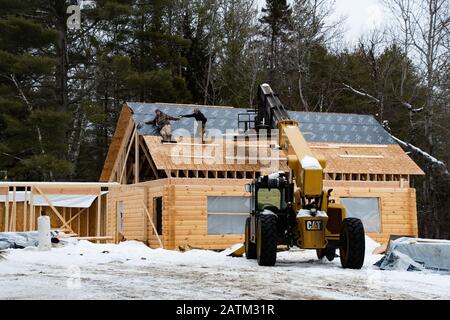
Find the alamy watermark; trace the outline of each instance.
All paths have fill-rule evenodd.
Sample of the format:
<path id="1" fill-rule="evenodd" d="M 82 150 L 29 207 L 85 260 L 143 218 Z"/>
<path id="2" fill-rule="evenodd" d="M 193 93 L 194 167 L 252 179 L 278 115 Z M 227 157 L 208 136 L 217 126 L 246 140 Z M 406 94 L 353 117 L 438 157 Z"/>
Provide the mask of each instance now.
<path id="1" fill-rule="evenodd" d="M 77 290 L 81 288 L 81 269 L 77 266 L 71 266 L 67 269 L 66 273 L 67 277 L 66 285 L 69 290 Z"/>
<path id="2" fill-rule="evenodd" d="M 216 129 L 212 129 L 208 130 L 208 137 L 205 137 L 203 141 L 201 137 L 191 135 L 189 131 L 185 129 L 178 129 L 174 131 L 173 136 L 178 142 L 171 147 L 170 156 L 172 163 L 176 165 L 218 166 L 239 165 L 255 165 L 267 172 L 274 172 L 279 170 L 280 161 L 286 160 L 280 151 L 277 138 L 278 130 L 270 130 L 272 131 L 260 130 L 258 133 L 252 129 L 243 134 L 233 130 L 228 130 L 224 133 Z"/>
<path id="3" fill-rule="evenodd" d="M 78 4 L 76 5 L 72 5 L 68 6 L 66 13 L 70 15 L 67 20 L 67 28 L 73 30 L 80 30 L 81 28 L 81 6 L 82 5 Z"/>

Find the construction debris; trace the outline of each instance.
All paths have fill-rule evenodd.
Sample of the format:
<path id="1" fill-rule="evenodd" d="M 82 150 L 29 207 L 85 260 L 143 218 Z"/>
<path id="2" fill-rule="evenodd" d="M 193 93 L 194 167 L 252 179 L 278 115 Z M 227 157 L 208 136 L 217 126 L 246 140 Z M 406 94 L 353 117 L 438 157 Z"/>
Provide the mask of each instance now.
<path id="1" fill-rule="evenodd" d="M 222 251 L 221 253 L 227 256 L 236 257 L 243 257 L 245 250 L 244 244 L 236 244 L 231 247 L 227 249 Z"/>
<path id="2" fill-rule="evenodd" d="M 11 249 L 23 249 L 29 247 L 37 247 L 39 243 L 39 236 L 37 231 L 33 231 L 31 232 L 18 232 L 16 233 L 12 232 L 0 233 L 0 250 Z M 58 238 L 58 231 L 51 231 L 51 240 L 52 244 L 56 244 L 60 242 Z"/>
<path id="3" fill-rule="evenodd" d="M 423 271 L 429 271 L 441 273 L 450 273 L 450 241 L 444 240 L 419 239 L 414 238 L 403 237 L 390 242 L 385 256 L 379 261 L 375 265 L 379 267 L 383 270 Z"/>

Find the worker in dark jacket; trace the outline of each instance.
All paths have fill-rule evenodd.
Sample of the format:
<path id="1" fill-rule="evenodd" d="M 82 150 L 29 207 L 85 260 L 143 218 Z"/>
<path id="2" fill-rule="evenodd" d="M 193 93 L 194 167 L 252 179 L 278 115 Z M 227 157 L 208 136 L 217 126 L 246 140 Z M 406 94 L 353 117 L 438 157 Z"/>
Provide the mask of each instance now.
<path id="1" fill-rule="evenodd" d="M 154 111 L 156 115 L 154 119 L 150 121 L 145 122 L 145 124 L 157 126 L 158 129 L 162 137 L 163 142 L 171 142 L 172 137 L 171 126 L 170 121 L 177 121 L 181 119 L 179 118 L 173 117 L 168 115 L 161 111 L 161 110 L 158 109 Z"/>
<path id="2" fill-rule="evenodd" d="M 201 109 L 196 108 L 192 114 L 184 115 L 180 116 L 183 118 L 194 118 L 198 125 L 196 133 L 196 138 L 201 138 L 202 143 L 204 142 L 204 138 L 206 127 L 207 118 L 205 116 L 200 110 Z"/>

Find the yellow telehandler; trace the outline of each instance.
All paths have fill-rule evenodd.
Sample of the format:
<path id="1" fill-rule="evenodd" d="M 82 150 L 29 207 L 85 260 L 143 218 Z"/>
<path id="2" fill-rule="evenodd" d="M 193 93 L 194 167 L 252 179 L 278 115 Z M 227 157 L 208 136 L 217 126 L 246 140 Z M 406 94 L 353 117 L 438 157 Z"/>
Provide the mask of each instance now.
<path id="1" fill-rule="evenodd" d="M 365 234 L 363 225 L 360 219 L 346 217 L 346 210 L 342 205 L 334 203 L 330 198 L 332 190 L 323 190 L 323 171 L 326 165 L 326 161 L 315 158 L 299 129 L 299 124 L 291 118 L 278 97 L 267 83 L 259 86 L 258 95 L 258 107 L 255 118 L 254 124 L 256 131 L 278 129 L 278 147 L 286 153 L 290 172 L 278 172 L 261 176 L 246 186 L 246 191 L 252 193 L 251 209 L 250 216 L 246 219 L 245 234 L 245 252 L 247 259 L 257 259 L 259 266 L 272 266 L 276 264 L 277 249 L 278 245 L 286 245 L 290 248 L 296 246 L 303 249 L 311 249 L 316 250 L 319 259 L 326 258 L 331 261 L 336 257 L 336 249 L 339 249 L 341 263 L 344 268 L 359 269 L 363 266 L 365 253 Z"/>

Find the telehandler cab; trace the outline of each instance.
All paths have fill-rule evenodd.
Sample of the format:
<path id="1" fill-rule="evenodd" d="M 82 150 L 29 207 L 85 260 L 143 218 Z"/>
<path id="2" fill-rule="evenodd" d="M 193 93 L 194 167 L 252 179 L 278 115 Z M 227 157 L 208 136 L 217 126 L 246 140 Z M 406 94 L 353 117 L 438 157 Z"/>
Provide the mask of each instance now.
<path id="1" fill-rule="evenodd" d="M 360 219 L 354 218 L 347 218 L 345 208 L 330 199 L 332 190 L 323 191 L 323 171 L 327 162 L 315 158 L 299 129 L 298 123 L 290 119 L 289 115 L 279 99 L 268 84 L 264 84 L 259 87 L 258 96 L 258 108 L 255 120 L 255 128 L 258 132 L 278 128 L 279 147 L 286 153 L 290 172 L 279 172 L 259 177 L 251 184 L 246 185 L 246 191 L 251 193 L 251 211 L 245 226 L 245 252 L 247 259 L 257 259 L 259 266 L 274 266 L 276 262 L 277 250 L 278 245 L 286 245 L 290 248 L 296 246 L 302 249 L 315 249 L 319 259 L 326 258 L 331 261 L 336 257 L 336 249 L 339 249 L 341 263 L 344 268 L 359 269 L 363 266 L 365 253 L 365 234 L 363 225 Z"/>

